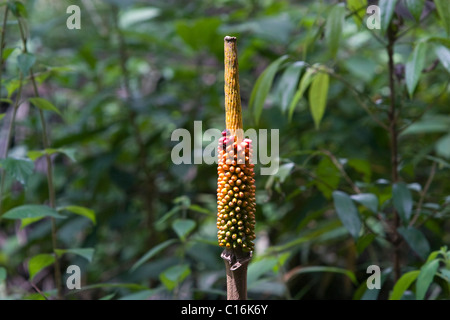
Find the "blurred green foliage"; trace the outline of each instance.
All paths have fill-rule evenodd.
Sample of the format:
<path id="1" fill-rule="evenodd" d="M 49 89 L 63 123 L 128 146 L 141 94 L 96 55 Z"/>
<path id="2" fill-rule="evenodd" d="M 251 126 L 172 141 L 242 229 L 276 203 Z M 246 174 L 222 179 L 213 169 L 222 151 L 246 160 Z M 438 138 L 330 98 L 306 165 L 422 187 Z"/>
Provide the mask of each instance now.
<path id="1" fill-rule="evenodd" d="M 280 129 L 280 170 L 273 176 L 257 176 L 256 249 L 249 269 L 248 298 L 273 299 L 445 299 L 449 297 L 450 254 L 444 246 L 450 244 L 450 125 L 449 104 L 450 42 L 448 30 L 449 1 L 313 1 L 176 0 L 152 1 L 126 0 L 66 1 L 1 1 L 1 22 L 6 8 L 10 11 L 5 24 L 1 86 L 0 135 L 4 152 L 15 98 L 22 92 L 10 146 L 0 163 L 3 170 L 0 227 L 0 299 L 42 299 L 55 296 L 53 249 L 60 259 L 64 285 L 69 275 L 65 271 L 70 264 L 79 265 L 83 276 L 81 290 L 64 289 L 65 299 L 225 299 L 225 272 L 216 238 L 216 165 L 171 163 L 172 131 L 182 127 L 193 133 L 194 121 L 202 121 L 203 128 L 225 129 L 223 83 L 223 36 L 237 36 L 244 129 Z M 390 142 L 388 134 L 390 95 L 386 31 L 398 28 L 394 51 L 400 181 L 392 181 Z M 388 241 L 394 209 L 402 216 L 398 232 L 403 239 L 400 249 L 402 278 L 396 284 L 392 269 L 393 244 Z M 366 7 L 377 3 L 392 20 L 381 20 L 382 30 L 368 30 Z M 49 209 L 45 157 L 48 153 L 53 161 L 56 209 Z M 367 290 L 367 266 L 375 264 L 382 268 L 382 290 Z M 67 29 L 68 5 L 81 7 L 81 29 Z M 38 109 L 43 110 L 49 133 L 50 147 L 43 149 Z M 57 229 L 57 249 L 52 247 L 50 216 L 56 219 Z M 26 27 L 29 53 L 24 53 L 18 24 Z M 34 70 L 41 99 L 35 96 L 28 72 Z M 21 84 L 19 71 L 25 75 Z"/>

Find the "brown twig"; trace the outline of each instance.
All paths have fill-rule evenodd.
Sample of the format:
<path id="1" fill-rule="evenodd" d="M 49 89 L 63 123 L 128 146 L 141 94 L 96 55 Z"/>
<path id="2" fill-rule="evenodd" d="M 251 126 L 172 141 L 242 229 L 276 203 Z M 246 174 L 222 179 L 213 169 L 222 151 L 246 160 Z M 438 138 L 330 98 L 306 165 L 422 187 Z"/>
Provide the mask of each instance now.
<path id="1" fill-rule="evenodd" d="M 419 201 L 417 207 L 416 212 L 414 216 L 411 220 L 409 224 L 409 226 L 413 226 L 419 217 L 422 209 L 423 202 L 431 184 L 435 176 L 437 163 L 433 161 L 433 164 L 431 168 L 431 171 L 429 175 L 425 185 L 420 195 Z"/>

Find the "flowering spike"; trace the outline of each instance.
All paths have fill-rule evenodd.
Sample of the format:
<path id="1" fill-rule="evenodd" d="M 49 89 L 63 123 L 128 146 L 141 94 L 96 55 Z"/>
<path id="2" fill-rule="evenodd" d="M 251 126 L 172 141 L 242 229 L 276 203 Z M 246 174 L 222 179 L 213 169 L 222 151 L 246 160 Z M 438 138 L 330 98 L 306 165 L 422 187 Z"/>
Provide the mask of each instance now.
<path id="1" fill-rule="evenodd" d="M 254 251 L 255 204 L 254 165 L 250 162 L 252 150 L 252 140 L 243 138 L 243 132 L 242 115 L 239 83 L 236 38 L 227 36 L 224 40 L 225 64 L 225 95 L 226 129 L 222 133 L 222 137 L 219 141 L 219 154 L 217 200 L 218 208 L 217 218 L 218 240 L 219 245 L 227 249 L 239 249 L 245 252 Z"/>

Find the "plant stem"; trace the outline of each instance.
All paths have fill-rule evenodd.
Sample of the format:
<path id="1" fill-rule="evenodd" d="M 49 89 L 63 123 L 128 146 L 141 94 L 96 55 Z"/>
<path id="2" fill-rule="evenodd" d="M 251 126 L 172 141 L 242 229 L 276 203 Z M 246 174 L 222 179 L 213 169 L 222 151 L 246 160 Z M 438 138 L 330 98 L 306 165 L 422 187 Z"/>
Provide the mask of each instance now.
<path id="1" fill-rule="evenodd" d="M 3 56 L 3 50 L 5 46 L 5 33 L 8 13 L 10 8 L 6 5 L 3 19 L 3 23 L 1 32 L 0 49 L 0 99 L 1 97 L 1 92 L 2 74 L 4 61 Z M 12 132 L 12 128 L 15 121 L 15 117 L 17 109 L 16 107 L 20 98 L 20 94 L 18 94 L 19 98 L 17 98 L 8 132 L 6 143 L 5 152 L 4 156 L 7 157 L 9 143 Z M 5 175 L 5 170 L 1 169 L 0 201 L 0 220 L 2 213 L 2 201 L 4 189 Z M 21 87 L 22 75 L 20 81 L 19 91 L 21 92 Z"/>
<path id="2" fill-rule="evenodd" d="M 9 9 L 8 5 L 6 5 L 5 8 L 1 33 L 0 48 L 0 99 L 1 97 L 1 88 L 3 69 L 4 60 L 3 57 L 3 52 L 5 45 L 5 36 L 7 20 Z"/>
<path id="3" fill-rule="evenodd" d="M 399 182 L 398 167 L 398 136 L 397 123 L 396 96 L 394 74 L 394 62 L 393 58 L 394 54 L 394 46 L 396 39 L 395 33 L 390 25 L 387 33 L 388 39 L 387 49 L 388 59 L 389 78 L 390 98 L 390 103 L 388 112 L 389 128 L 390 153 L 391 161 L 391 179 L 393 184 Z M 394 275 L 394 279 L 396 283 L 401 276 L 400 255 L 400 248 L 402 241 L 397 229 L 400 225 L 400 220 L 398 212 L 394 208 L 393 211 L 394 218 L 393 225 L 394 225 L 391 243 L 393 244 L 394 248 L 393 261 Z"/>
<path id="4" fill-rule="evenodd" d="M 221 255 L 225 263 L 227 283 L 227 300 L 247 300 L 247 273 L 248 265 L 251 259 L 252 255 L 242 251 L 238 249 L 225 249 Z"/>
<path id="5" fill-rule="evenodd" d="M 6 144 L 4 152 L 4 156 L 6 159 L 8 152 L 11 138 L 13 130 L 17 112 L 18 108 L 20 104 L 19 102 L 21 97 L 22 89 L 22 83 L 23 77 L 22 73 L 20 73 L 19 82 L 19 86 L 15 102 L 14 104 L 12 116 L 10 121 L 7 135 L 6 140 Z M 4 191 L 5 175 L 5 170 L 1 169 L 1 175 L 0 198 L 0 220 L 3 213 L 2 210 L 2 199 Z"/>
<path id="6" fill-rule="evenodd" d="M 55 285 L 57 289 L 57 297 L 59 300 L 63 299 L 61 277 L 61 273 L 59 259 L 56 253 L 57 245 L 57 233 L 56 220 L 52 216 L 51 221 L 51 227 L 52 245 L 55 257 L 54 272 L 55 270 Z M 56 201 L 55 190 L 53 180 L 53 166 L 51 156 L 46 153 L 45 155 L 47 167 L 46 173 L 48 186 L 49 200 L 49 206 L 54 209 L 56 208 Z M 39 115 L 42 128 L 42 141 L 44 149 L 48 149 L 50 144 L 49 141 L 49 137 L 43 110 L 39 108 Z M 29 72 L 30 78 L 32 84 L 35 97 L 40 97 L 33 70 L 31 67 Z M 23 44 L 23 53 L 27 53 L 27 41 L 20 19 L 18 19 L 19 28 Z"/>

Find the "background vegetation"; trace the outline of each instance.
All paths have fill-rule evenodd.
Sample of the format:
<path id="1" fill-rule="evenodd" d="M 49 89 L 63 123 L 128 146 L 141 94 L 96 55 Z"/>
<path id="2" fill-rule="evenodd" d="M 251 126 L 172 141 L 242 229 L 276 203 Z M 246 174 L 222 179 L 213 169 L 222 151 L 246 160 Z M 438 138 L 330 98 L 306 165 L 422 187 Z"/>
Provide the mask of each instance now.
<path id="1" fill-rule="evenodd" d="M 449 299 L 450 233 L 450 119 L 449 110 L 450 36 L 450 6 L 448 0 L 349 1 L 245 1 L 233 0 L 177 1 L 99 0 L 93 1 L 1 1 L 2 49 L 0 131 L 1 184 L 0 211 L 0 299 L 16 299 L 225 299 L 225 272 L 216 238 L 216 165 L 171 163 L 172 130 L 183 127 L 193 133 L 194 121 L 202 121 L 203 129 L 224 128 L 223 63 L 223 36 L 238 36 L 241 91 L 245 129 L 280 129 L 280 169 L 274 176 L 257 175 L 256 250 L 249 268 L 248 297 L 256 299 Z M 80 265 L 82 276 L 81 290 L 66 289 L 67 266 Z M 75 4 L 81 7 L 81 30 L 66 28 L 67 6 Z M 368 265 L 381 266 L 381 290 L 367 290 Z M 369 4 L 380 5 L 381 29 L 369 29 L 365 23 L 372 15 L 365 12 Z"/>

